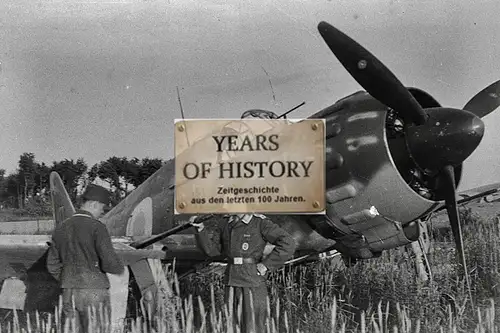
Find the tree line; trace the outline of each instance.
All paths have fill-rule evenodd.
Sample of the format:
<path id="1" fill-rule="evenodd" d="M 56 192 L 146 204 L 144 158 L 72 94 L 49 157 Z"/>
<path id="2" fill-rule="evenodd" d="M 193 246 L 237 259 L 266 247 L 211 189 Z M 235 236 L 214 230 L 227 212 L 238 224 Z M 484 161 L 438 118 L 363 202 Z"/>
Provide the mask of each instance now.
<path id="1" fill-rule="evenodd" d="M 135 158 L 118 157 L 114 156 L 95 164 L 90 169 L 83 158 L 74 159 L 66 159 L 59 161 L 53 161 L 51 166 L 37 160 L 34 153 L 23 153 L 20 157 L 16 171 L 7 175 L 5 169 L 0 169 L 0 205 L 4 208 L 25 208 L 29 203 L 41 204 L 50 202 L 50 183 L 49 178 L 52 171 L 58 172 L 65 185 L 67 191 L 73 202 L 76 201 L 80 190 L 97 179 L 107 182 L 111 191 L 114 205 L 119 202 L 163 165 L 164 161 L 158 158 L 145 158 L 141 159 Z"/>

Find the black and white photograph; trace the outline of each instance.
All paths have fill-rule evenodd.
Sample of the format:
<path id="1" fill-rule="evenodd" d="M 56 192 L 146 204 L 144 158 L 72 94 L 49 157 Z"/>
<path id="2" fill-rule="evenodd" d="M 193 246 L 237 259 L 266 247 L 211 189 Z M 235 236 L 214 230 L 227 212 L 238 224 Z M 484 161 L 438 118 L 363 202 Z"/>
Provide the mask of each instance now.
<path id="1" fill-rule="evenodd" d="M 495 333 L 500 331 L 500 147 L 496 134 L 500 126 L 499 4 L 494 0 L 465 1 L 343 0 L 262 0 L 258 1 L 216 0 L 3 0 L 0 9 L 0 332 L 226 333 L 331 332 L 395 333 L 468 332 Z"/>

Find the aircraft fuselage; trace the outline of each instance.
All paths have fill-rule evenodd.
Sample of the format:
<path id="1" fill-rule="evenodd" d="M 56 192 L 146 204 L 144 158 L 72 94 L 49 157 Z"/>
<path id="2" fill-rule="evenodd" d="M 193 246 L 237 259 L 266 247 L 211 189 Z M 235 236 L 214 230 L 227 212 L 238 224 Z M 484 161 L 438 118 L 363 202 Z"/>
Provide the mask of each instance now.
<path id="1" fill-rule="evenodd" d="M 310 118 L 324 118 L 326 122 L 326 188 L 327 206 L 326 215 L 270 215 L 271 219 L 291 233 L 298 243 L 298 254 L 323 251 L 333 246 L 350 257 L 371 258 L 384 250 L 408 244 L 419 237 L 419 225 L 413 221 L 429 213 L 439 205 L 440 201 L 427 198 L 412 185 L 410 173 L 413 166 L 408 158 L 404 140 L 394 129 L 387 107 L 364 92 L 358 92 L 347 97 L 311 116 Z M 113 236 L 132 236 L 139 239 L 171 229 L 188 220 L 189 216 L 174 214 L 175 176 L 175 163 L 173 158 L 102 218 Z M 192 227 L 177 235 L 170 236 L 161 241 L 166 251 L 166 259 L 206 260 L 203 254 L 196 246 Z M 417 89 L 410 89 L 420 103 L 429 106 L 439 106 L 431 96 Z M 209 224 L 214 224 L 219 217 L 215 217 Z"/>

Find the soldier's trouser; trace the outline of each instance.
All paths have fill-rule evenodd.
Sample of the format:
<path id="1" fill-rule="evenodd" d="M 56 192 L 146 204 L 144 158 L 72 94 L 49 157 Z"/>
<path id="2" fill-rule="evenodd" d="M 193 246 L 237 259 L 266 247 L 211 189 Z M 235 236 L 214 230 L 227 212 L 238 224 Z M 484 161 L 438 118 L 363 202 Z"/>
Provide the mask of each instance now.
<path id="1" fill-rule="evenodd" d="M 98 324 L 99 332 L 109 332 L 110 328 L 111 312 L 111 306 L 109 289 L 74 289 L 65 288 L 62 292 L 64 321 L 65 326 L 70 325 L 71 321 L 74 320 L 76 329 L 81 333 L 96 332 L 92 326 Z"/>
<path id="2" fill-rule="evenodd" d="M 240 332 L 245 333 L 266 333 L 267 331 L 266 325 L 267 313 L 267 301 L 268 293 L 266 283 L 258 287 L 240 287 L 226 286 L 225 291 L 225 300 L 227 305 L 231 306 L 230 301 L 230 295 L 232 289 L 233 299 L 232 305 L 233 313 L 234 323 L 240 327 Z M 238 310 L 238 306 L 241 302 L 241 316 L 239 319 Z M 252 305 L 250 300 L 252 294 Z"/>

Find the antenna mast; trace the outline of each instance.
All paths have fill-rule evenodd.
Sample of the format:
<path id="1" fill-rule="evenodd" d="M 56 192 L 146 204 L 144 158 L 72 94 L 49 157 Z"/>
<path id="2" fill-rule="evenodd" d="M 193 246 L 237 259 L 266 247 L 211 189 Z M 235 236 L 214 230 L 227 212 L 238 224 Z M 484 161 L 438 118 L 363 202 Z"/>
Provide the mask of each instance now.
<path id="1" fill-rule="evenodd" d="M 300 104 L 296 106 L 288 111 L 277 117 L 279 118 L 277 119 L 282 118 L 287 119 L 287 117 L 286 116 L 293 111 L 302 106 L 305 104 L 305 101 Z"/>
<path id="2" fill-rule="evenodd" d="M 180 108 L 181 116 L 184 122 L 185 118 L 184 113 L 181 100 L 178 86 L 176 86 L 178 100 Z M 189 137 L 188 139 L 187 129 L 185 130 L 186 136 L 186 140 L 188 144 L 188 146 L 190 146 Z"/>

